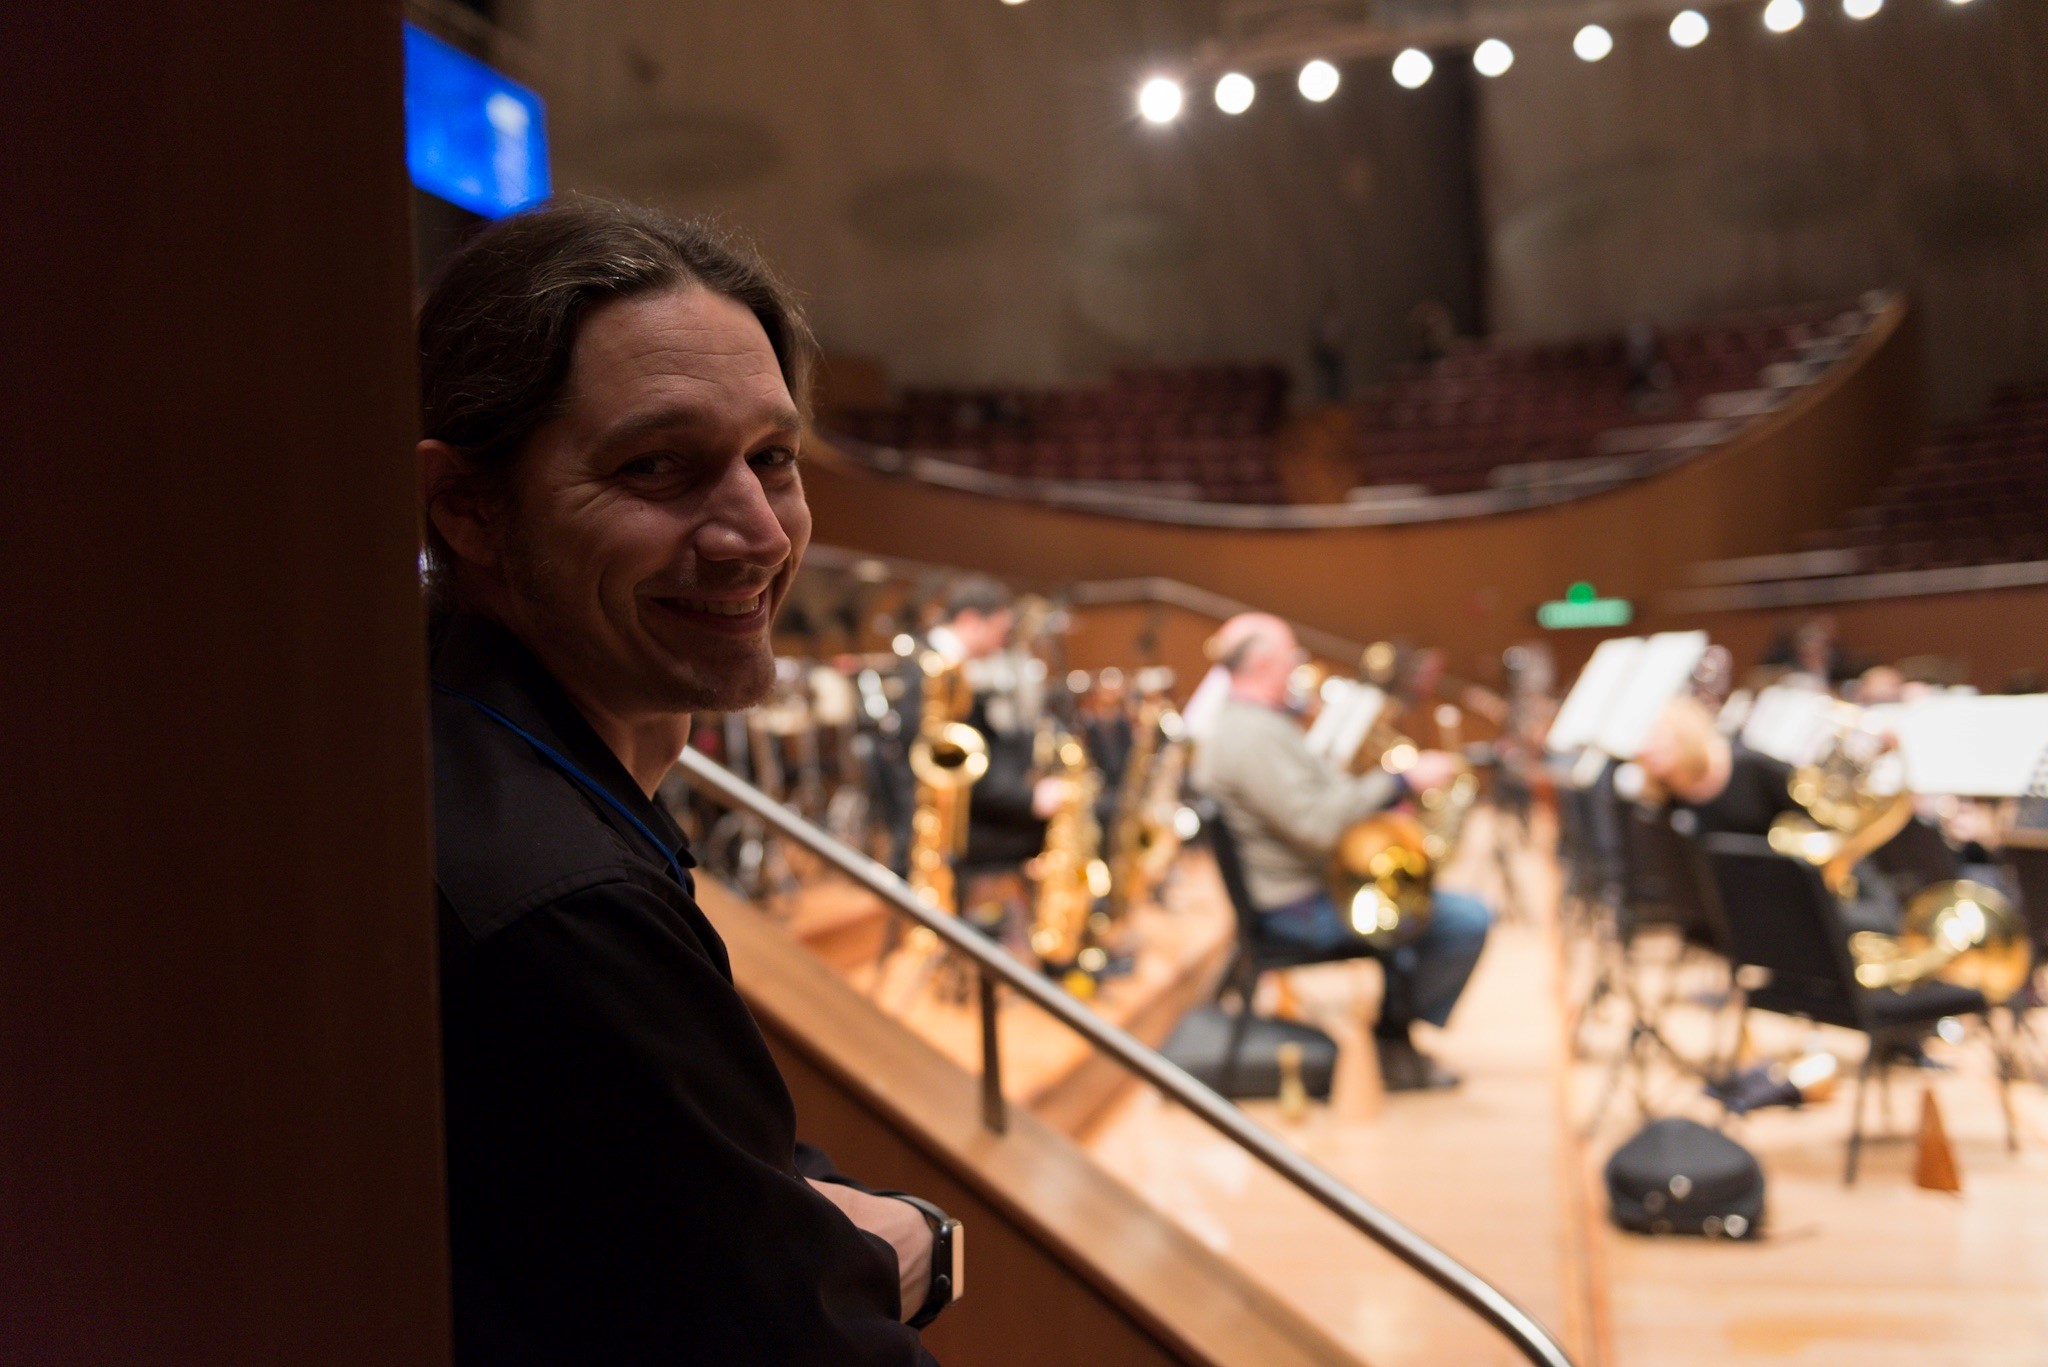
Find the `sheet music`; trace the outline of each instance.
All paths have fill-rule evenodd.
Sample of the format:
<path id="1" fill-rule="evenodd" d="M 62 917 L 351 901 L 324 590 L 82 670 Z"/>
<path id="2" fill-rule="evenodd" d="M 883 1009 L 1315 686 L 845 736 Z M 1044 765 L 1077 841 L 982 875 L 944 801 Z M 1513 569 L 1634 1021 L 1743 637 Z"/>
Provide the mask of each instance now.
<path id="1" fill-rule="evenodd" d="M 1221 664 L 1214 664 L 1200 681 L 1181 711 L 1188 735 L 1196 741 L 1206 738 L 1216 718 L 1230 695 L 1230 674 Z"/>
<path id="2" fill-rule="evenodd" d="M 1657 633 L 1648 639 L 1625 682 L 1604 709 L 1593 742 L 1615 759 L 1630 760 L 1638 753 L 1649 731 L 1668 704 L 1684 690 L 1709 647 L 1708 634 L 1703 631 Z"/>
<path id="3" fill-rule="evenodd" d="M 1321 710 L 1305 739 L 1310 752 L 1341 768 L 1348 768 L 1385 706 L 1386 694 L 1377 687 L 1353 680 L 1332 677 L 1323 683 Z"/>
<path id="4" fill-rule="evenodd" d="M 1643 637 L 1629 637 L 1603 641 L 1596 649 L 1563 702 L 1550 728 L 1545 747 L 1552 753 L 1566 754 L 1591 745 L 1612 698 L 1626 681 L 1647 643 Z"/>
<path id="5" fill-rule="evenodd" d="M 1895 720 L 1910 789 L 1921 794 L 1998 798 L 2027 796 L 2037 765 L 2048 748 L 2048 695 L 1974 696 L 1952 694 L 1930 698 L 1902 710 Z"/>
<path id="6" fill-rule="evenodd" d="M 1775 685 L 1760 691 L 1745 721 L 1739 737 L 1744 747 L 1787 764 L 1798 765 L 1815 758 L 1834 731 L 1834 699 L 1825 692 L 1806 687 Z"/>

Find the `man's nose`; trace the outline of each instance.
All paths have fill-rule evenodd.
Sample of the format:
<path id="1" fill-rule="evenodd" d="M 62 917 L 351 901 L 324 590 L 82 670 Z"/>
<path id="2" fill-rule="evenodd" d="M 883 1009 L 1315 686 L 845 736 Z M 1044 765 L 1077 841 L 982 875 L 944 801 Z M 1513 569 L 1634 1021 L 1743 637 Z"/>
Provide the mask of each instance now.
<path id="1" fill-rule="evenodd" d="M 769 568 L 779 567 L 792 551 L 792 542 L 755 471 L 746 461 L 735 461 L 710 495 L 706 518 L 700 525 L 696 540 L 697 554 L 706 561 L 737 562 Z"/>

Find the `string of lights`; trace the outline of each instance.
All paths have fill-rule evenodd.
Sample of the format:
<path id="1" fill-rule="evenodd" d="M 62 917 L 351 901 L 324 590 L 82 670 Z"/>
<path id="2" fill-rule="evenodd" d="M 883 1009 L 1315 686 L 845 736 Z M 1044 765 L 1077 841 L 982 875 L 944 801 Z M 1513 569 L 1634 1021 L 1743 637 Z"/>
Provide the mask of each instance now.
<path id="1" fill-rule="evenodd" d="M 1702 47 L 1716 31 L 1707 11 L 1746 10 L 1767 32 L 1787 35 L 1807 21 L 1809 7 L 1824 5 L 1825 0 L 1699 0 L 1697 5 L 1672 14 L 1665 31 L 1670 43 L 1684 51 Z M 1507 37 L 1494 35 L 1471 42 L 1420 40 L 1393 53 L 1388 67 L 1393 81 L 1404 89 L 1415 90 L 1428 84 L 1448 50 L 1469 48 L 1472 67 L 1480 76 L 1494 80 L 1510 73 L 1517 55 Z M 1171 74 L 1153 74 L 1142 80 L 1137 97 L 1137 111 L 1142 121 L 1159 126 L 1175 122 L 1187 111 L 1187 82 Z M 1226 115 L 1239 115 L 1251 108 L 1259 93 L 1258 63 L 1245 63 L 1222 70 L 1213 78 L 1212 95 L 1216 108 Z M 1336 95 L 1344 76 L 1332 55 L 1311 57 L 1299 66 L 1294 83 L 1302 99 L 1323 104 Z M 1617 49 L 1615 33 L 1605 23 L 1585 22 L 1573 31 L 1570 44 L 1575 56 L 1588 63 L 1603 61 Z M 1837 0 L 1842 16 L 1856 22 L 1869 21 L 1885 9 L 1889 0 Z M 1543 15 L 1525 16 L 1518 40 L 1533 41 L 1529 30 L 1547 25 Z M 1891 3 L 1930 3 L 1958 9 L 1977 0 L 1891 0 Z M 1383 52 L 1392 45 L 1384 31 L 1372 35 L 1366 44 Z M 1216 71 L 1214 59 L 1200 64 Z"/>

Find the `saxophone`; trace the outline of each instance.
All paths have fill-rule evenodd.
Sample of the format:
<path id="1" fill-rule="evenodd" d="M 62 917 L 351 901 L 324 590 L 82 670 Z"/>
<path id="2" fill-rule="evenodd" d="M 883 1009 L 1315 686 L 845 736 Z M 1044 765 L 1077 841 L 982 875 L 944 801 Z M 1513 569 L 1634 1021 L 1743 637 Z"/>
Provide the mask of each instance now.
<path id="1" fill-rule="evenodd" d="M 1048 973 L 1059 978 L 1075 996 L 1091 996 L 1098 975 L 1107 964 L 1109 956 L 1095 940 L 1093 921 L 1098 904 L 1110 892 L 1110 872 L 1100 856 L 1101 830 L 1094 809 L 1102 784 L 1078 737 L 1063 733 L 1055 740 L 1052 773 L 1066 781 L 1063 799 L 1048 821 L 1045 846 L 1030 867 L 1036 887 L 1030 944 Z"/>
<path id="2" fill-rule="evenodd" d="M 1193 828 L 1182 824 L 1195 816 L 1182 806 L 1182 793 L 1190 744 L 1183 718 L 1171 707 L 1161 714 L 1162 747 L 1152 761 L 1147 792 L 1143 801 L 1141 856 L 1137 864 L 1139 879 L 1135 889 L 1148 897 L 1164 882 L 1184 841 L 1194 834 Z"/>
<path id="3" fill-rule="evenodd" d="M 920 728 L 909 749 L 909 766 L 917 783 L 906 878 L 914 893 L 928 905 L 952 914 L 958 911 L 953 861 L 965 846 L 970 789 L 986 772 L 989 761 L 986 742 L 979 732 L 961 720 L 972 700 L 961 664 L 946 660 L 938 651 L 926 650 L 919 658 L 922 706 Z M 934 939 L 927 930 L 922 938 Z"/>
<path id="4" fill-rule="evenodd" d="M 1139 707 L 1131 756 L 1121 785 L 1111 832 L 1111 892 L 1106 909 L 1111 921 L 1120 920 L 1131 908 L 1147 900 L 1165 877 L 1182 841 L 1176 823 L 1187 750 L 1185 730 L 1178 714 L 1156 690 Z"/>
<path id="5" fill-rule="evenodd" d="M 1163 704 L 1149 697 L 1140 704 L 1135 721 L 1133 743 L 1119 787 L 1111 826 L 1110 889 L 1105 910 L 1112 921 L 1118 921 L 1142 899 L 1147 847 L 1160 833 L 1152 830 L 1147 805 L 1152 783 L 1152 772 L 1160 751 Z"/>

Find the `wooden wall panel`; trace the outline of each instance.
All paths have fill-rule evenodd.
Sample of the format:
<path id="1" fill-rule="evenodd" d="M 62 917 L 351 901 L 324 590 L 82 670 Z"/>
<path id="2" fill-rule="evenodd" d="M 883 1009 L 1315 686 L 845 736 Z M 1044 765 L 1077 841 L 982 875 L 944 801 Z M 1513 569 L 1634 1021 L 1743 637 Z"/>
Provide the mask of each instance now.
<path id="1" fill-rule="evenodd" d="M 398 4 L 298 6 L 215 0 L 205 5 L 12 6 L 0 22 L 2 317 L 6 318 L 0 600 L 8 657 L 0 694 L 0 1361 L 25 1364 L 429 1367 L 448 1358 L 417 520 L 410 451 L 416 422 Z"/>

